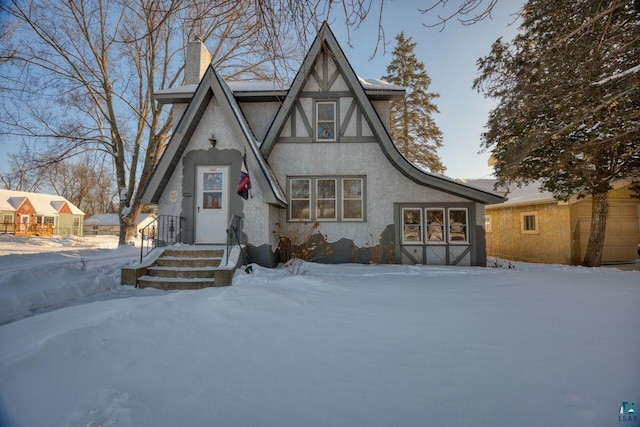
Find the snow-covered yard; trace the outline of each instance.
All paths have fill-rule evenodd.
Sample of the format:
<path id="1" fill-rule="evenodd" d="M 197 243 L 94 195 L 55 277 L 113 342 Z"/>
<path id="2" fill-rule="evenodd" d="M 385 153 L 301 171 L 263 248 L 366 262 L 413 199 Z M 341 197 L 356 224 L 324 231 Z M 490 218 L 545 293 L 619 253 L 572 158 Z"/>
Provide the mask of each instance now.
<path id="1" fill-rule="evenodd" d="M 516 263 L 516 269 L 338 265 L 304 265 L 300 275 L 292 275 L 288 270 L 255 268 L 254 275 L 237 272 L 232 287 L 167 293 L 119 286 L 119 266 L 136 259 L 137 248 L 101 248 L 86 243 L 84 249 L 74 248 L 75 255 L 58 250 L 37 255 L 0 255 L 0 309 L 7 323 L 0 327 L 0 425 L 5 426 L 486 426 L 640 426 L 640 422 L 621 422 L 619 411 L 624 401 L 640 406 L 640 273 L 606 268 L 591 269 Z M 59 295 L 55 307 L 45 308 L 49 295 Z"/>

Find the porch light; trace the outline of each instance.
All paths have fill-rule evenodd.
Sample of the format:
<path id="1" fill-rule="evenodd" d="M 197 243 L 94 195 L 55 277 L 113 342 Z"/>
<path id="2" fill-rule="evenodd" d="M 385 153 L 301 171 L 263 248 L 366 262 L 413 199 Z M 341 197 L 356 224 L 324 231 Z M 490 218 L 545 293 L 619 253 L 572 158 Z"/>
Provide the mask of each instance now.
<path id="1" fill-rule="evenodd" d="M 212 133 L 210 137 L 208 139 L 212 147 L 215 147 L 217 143 L 217 141 L 214 134 Z"/>

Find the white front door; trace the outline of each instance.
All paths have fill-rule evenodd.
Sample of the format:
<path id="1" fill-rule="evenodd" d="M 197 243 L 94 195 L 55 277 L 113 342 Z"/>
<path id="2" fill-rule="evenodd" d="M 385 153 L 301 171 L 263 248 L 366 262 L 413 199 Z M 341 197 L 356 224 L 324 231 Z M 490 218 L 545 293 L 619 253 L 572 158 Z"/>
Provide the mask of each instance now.
<path id="1" fill-rule="evenodd" d="M 196 191 L 195 230 L 195 243 L 200 244 L 205 244 L 222 243 L 226 242 L 226 234 L 229 218 L 229 166 L 197 166 Z"/>

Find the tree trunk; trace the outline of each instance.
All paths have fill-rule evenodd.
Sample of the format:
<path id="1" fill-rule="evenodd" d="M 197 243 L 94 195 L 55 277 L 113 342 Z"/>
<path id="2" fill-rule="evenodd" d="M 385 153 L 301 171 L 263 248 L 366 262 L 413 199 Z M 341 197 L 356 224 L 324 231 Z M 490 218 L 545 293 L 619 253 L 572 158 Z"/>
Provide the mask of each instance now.
<path id="1" fill-rule="evenodd" d="M 141 205 L 138 203 L 136 203 L 136 207 L 135 205 L 128 214 L 128 215 L 124 217 L 120 216 L 120 226 L 119 245 L 123 245 L 133 240 L 136 233 L 138 232 L 137 227 L 137 222 L 141 209 Z"/>
<path id="2" fill-rule="evenodd" d="M 582 265 L 590 267 L 597 267 L 601 265 L 604 242 L 605 238 L 606 220 L 608 209 L 608 204 L 607 193 L 592 194 L 592 213 L 590 231 L 586 252 Z"/>

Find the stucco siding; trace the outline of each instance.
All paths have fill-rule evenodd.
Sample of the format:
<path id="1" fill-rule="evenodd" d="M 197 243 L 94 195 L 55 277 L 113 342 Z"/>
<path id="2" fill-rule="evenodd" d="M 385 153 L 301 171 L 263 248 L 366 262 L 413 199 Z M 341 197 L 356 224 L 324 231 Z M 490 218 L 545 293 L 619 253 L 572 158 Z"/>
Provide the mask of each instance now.
<path id="1" fill-rule="evenodd" d="M 372 237 L 377 240 L 384 229 L 389 225 L 394 223 L 394 203 L 414 203 L 437 202 L 448 203 L 469 201 L 460 197 L 417 184 L 407 178 L 394 168 L 382 152 L 378 144 L 372 143 L 322 143 L 296 144 L 278 143 L 268 160 L 279 182 L 284 185 L 288 176 L 364 176 L 366 180 L 365 197 L 365 210 L 366 220 L 362 222 L 321 222 L 320 230 L 327 235 L 329 241 L 335 241 L 345 237 L 353 240 L 357 246 L 362 246 Z M 281 220 L 286 222 L 286 211 L 282 211 Z"/>
<path id="2" fill-rule="evenodd" d="M 239 104 L 244 115 L 254 134 L 258 141 L 262 141 L 270 127 L 273 118 L 276 114 L 281 104 L 277 102 L 245 102 Z"/>

